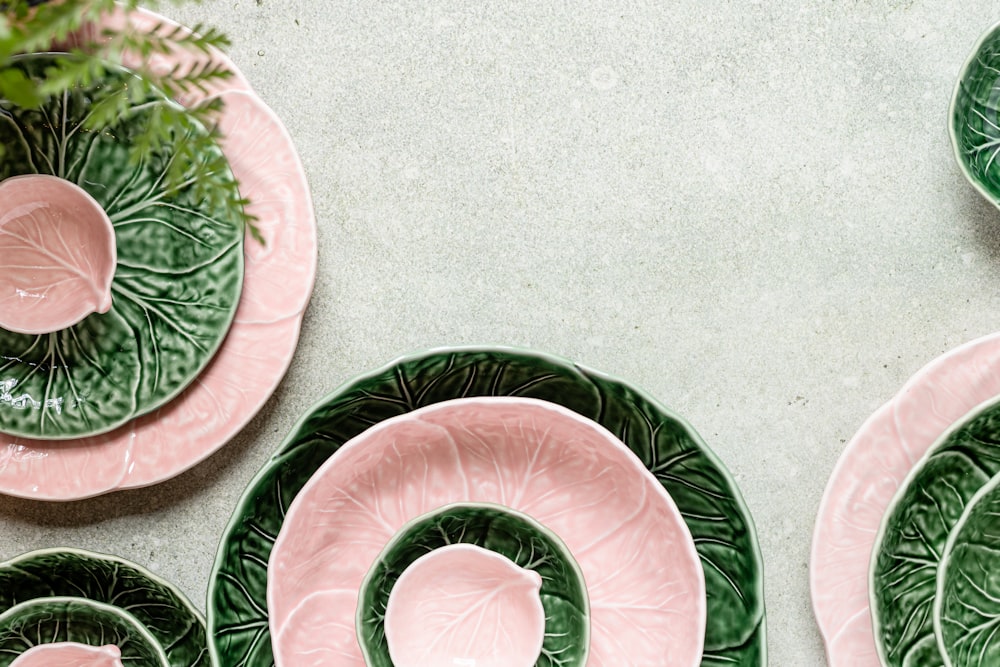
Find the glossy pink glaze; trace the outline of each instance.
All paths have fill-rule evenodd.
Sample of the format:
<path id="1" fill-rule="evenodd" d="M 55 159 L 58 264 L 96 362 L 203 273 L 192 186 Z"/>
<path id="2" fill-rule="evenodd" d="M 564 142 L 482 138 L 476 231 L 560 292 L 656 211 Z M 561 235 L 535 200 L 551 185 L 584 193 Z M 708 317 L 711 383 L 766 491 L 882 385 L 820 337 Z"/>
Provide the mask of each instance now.
<path id="1" fill-rule="evenodd" d="M 538 400 L 506 397 L 462 399 L 440 403 L 379 423 L 341 447 L 314 475 L 291 503 L 268 566 L 268 613 L 277 667 L 307 667 L 325 664 L 364 666 L 353 625 L 359 587 L 369 569 L 393 534 L 410 520 L 443 505 L 464 501 L 497 503 L 525 513 L 561 537 L 585 575 L 591 606 L 591 667 L 617 667 L 623 664 L 670 666 L 698 665 L 701 659 L 705 621 L 705 588 L 701 565 L 691 537 L 671 498 L 629 449 L 604 428 L 564 408 Z"/>
<path id="2" fill-rule="evenodd" d="M 114 228 L 102 207 L 85 191 L 74 183 L 54 176 L 34 174 L 9 178 L 0 183 L 0 302 L 0 328 L 27 334 L 42 334 L 68 328 L 93 313 L 106 313 L 111 308 L 111 284 L 117 261 Z"/>
<path id="3" fill-rule="evenodd" d="M 429 665 L 474 665 L 478 667 L 533 667 L 541 652 L 545 631 L 545 613 L 539 594 L 542 581 L 537 572 L 521 568 L 504 556 L 471 544 L 453 544 L 432 551 L 414 561 L 400 576 L 391 590 L 385 614 L 384 629 L 391 659 L 396 667 L 425 667 Z"/>
<path id="4" fill-rule="evenodd" d="M 963 345 L 934 360 L 914 375 L 897 395 L 872 415 L 847 445 L 827 485 L 821 504 L 814 532 L 810 570 L 814 612 L 824 638 L 831 667 L 879 667 L 869 605 L 868 585 L 870 556 L 883 515 L 914 464 L 953 423 L 980 404 L 1000 394 L 1000 334 L 993 334 Z"/>
<path id="5" fill-rule="evenodd" d="M 120 649 L 114 645 L 98 647 L 72 642 L 60 642 L 58 643 L 42 644 L 32 647 L 13 660 L 9 667 L 123 667 Z"/>
<path id="6" fill-rule="evenodd" d="M 146 486 L 169 479 L 207 458 L 241 430 L 271 396 L 287 369 L 296 348 L 301 322 L 312 290 L 316 267 L 316 229 L 311 199 L 305 175 L 289 135 L 277 117 L 251 90 L 232 62 L 217 52 L 214 57 L 237 73 L 219 92 L 226 104 L 220 123 L 224 136 L 222 146 L 244 195 L 252 201 L 249 209 L 266 241 L 264 246 L 247 236 L 244 287 L 234 322 L 222 346 L 205 371 L 183 393 L 167 405 L 112 432 L 95 437 L 54 443 L 0 436 L 0 493 L 45 500 L 75 500 L 123 488 Z M 160 21 L 169 27 L 177 24 L 144 10 L 134 13 L 133 22 L 148 26 Z M 120 12 L 108 22 L 122 20 Z"/>

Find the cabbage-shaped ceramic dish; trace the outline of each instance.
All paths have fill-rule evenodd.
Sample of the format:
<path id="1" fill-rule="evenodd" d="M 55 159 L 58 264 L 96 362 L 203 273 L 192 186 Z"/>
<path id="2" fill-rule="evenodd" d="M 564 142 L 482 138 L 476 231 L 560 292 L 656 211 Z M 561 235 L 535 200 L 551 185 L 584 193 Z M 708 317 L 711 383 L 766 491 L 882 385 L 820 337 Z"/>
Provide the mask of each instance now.
<path id="1" fill-rule="evenodd" d="M 1000 572 L 994 552 L 961 549 L 965 557 L 947 557 L 955 550 L 956 536 L 970 520 L 967 510 L 976 506 L 981 497 L 976 494 L 1000 472 L 1000 402 L 993 400 L 956 423 L 914 467 L 884 516 L 872 555 L 870 590 L 873 627 L 880 660 L 887 667 L 951 665 L 950 655 L 968 655 L 967 648 L 973 644 L 981 649 L 972 653 L 981 666 L 992 664 L 983 657 L 997 650 L 996 618 L 1000 618 L 1000 601 L 988 594 Z M 964 583 L 980 590 L 974 604 L 960 610 L 951 597 L 944 606 L 937 597 L 940 582 L 946 580 L 950 560 L 965 576 Z M 977 512 L 971 520 L 973 530 L 985 516 Z M 947 608 L 950 621 L 943 624 L 941 614 Z M 996 516 L 985 515 L 996 527 Z M 948 635 L 942 635 L 942 627 L 950 629 Z M 962 631 L 955 635 L 955 623 Z M 976 618 L 987 618 L 985 624 Z"/>
<path id="2" fill-rule="evenodd" d="M 210 667 L 204 621 L 188 600 L 174 587 L 142 568 L 119 558 L 73 549 L 50 549 L 27 553 L 0 565 L 0 648 L 0 664 L 6 664 L 28 651 L 41 656 L 58 656 L 65 647 L 44 645 L 69 643 L 79 650 L 86 645 L 95 648 L 115 646 L 125 664 L 160 665 L 167 667 Z"/>
<path id="3" fill-rule="evenodd" d="M 384 621 L 385 635 L 393 667 L 426 667 L 430 665 L 475 665 L 479 667 L 533 667 L 541 653 L 546 632 L 546 618 L 539 594 L 542 581 L 537 571 L 520 567 L 501 554 L 470 544 L 453 544 L 436 549 L 418 558 L 397 579 L 390 593 Z"/>
<path id="4" fill-rule="evenodd" d="M 34 334 L 0 330 L 0 432 L 32 438 L 67 439 L 104 433 L 173 399 L 207 366 L 229 330 L 241 293 L 244 268 L 240 194 L 220 148 L 207 152 L 201 159 L 228 176 L 230 195 L 211 202 L 195 195 L 190 188 L 166 188 L 163 178 L 176 159 L 189 160 L 180 147 L 194 133 L 209 133 L 201 126 L 171 129 L 171 149 L 149 154 L 139 165 L 130 164 L 129 151 L 137 131 L 149 121 L 155 105 L 175 104 L 160 97 L 135 101 L 135 114 L 107 131 L 89 132 L 83 127 L 96 87 L 127 85 L 132 72 L 113 67 L 101 82 L 47 99 L 39 109 L 25 109 L 0 100 L 0 179 L 44 173 L 82 187 L 105 211 L 113 227 L 118 259 L 111 283 L 112 302 L 109 312 L 98 312 L 65 329 Z M 22 226 L 0 226 L 0 255 L 49 258 L 56 270 L 46 272 L 52 285 L 87 272 L 72 227 L 47 224 L 45 233 L 26 233 Z M 19 57 L 6 67 L 18 69 L 30 80 L 39 78 L 54 55 L 35 55 Z M 46 285 L 34 285 L 30 290 L 20 289 L 18 298 L 44 298 Z M 3 271 L 38 271 L 37 266 L 4 266 Z M 196 162 L 185 166 L 183 175 L 196 178 Z"/>
<path id="5" fill-rule="evenodd" d="M 1000 152 L 1000 23 L 985 32 L 974 47 L 960 74 L 954 91 L 950 109 L 949 130 L 957 162 L 964 175 L 975 188 L 994 205 L 1000 206 L 1000 162 L 997 157 Z"/>
<path id="6" fill-rule="evenodd" d="M 401 529 L 385 547 L 363 580 L 358 598 L 356 625 L 362 651 L 368 667 L 392 667 L 384 622 L 391 591 L 402 573 L 419 558 L 437 549 L 454 544 L 468 544 L 492 551 L 507 558 L 515 565 L 538 574 L 541 584 L 539 595 L 544 613 L 544 637 L 535 667 L 584 667 L 589 650 L 589 602 L 583 575 L 571 553 L 559 537 L 528 516 L 500 505 L 468 503 L 457 503 L 439 508 L 415 519 Z"/>
<path id="7" fill-rule="evenodd" d="M 973 409 L 1000 393 L 1000 334 L 993 334 L 959 346 L 927 364 L 902 387 L 900 392 L 867 419 L 846 447 L 828 483 L 818 513 L 811 552 L 810 579 L 814 612 L 826 644 L 829 667 L 881 667 L 875 644 L 869 602 L 870 561 L 876 535 L 890 503 L 916 463 L 939 438 Z"/>
<path id="8" fill-rule="evenodd" d="M 316 667 L 332 663 L 365 667 L 354 629 L 331 609 L 357 606 L 360 583 L 383 547 L 408 522 L 440 506 L 467 501 L 501 504 L 527 514 L 563 539 L 582 571 L 590 600 L 590 667 L 655 664 L 669 654 L 672 667 L 697 667 L 702 656 L 705 615 L 705 593 L 702 567 L 685 523 L 671 498 L 638 458 L 606 429 L 560 406 L 536 399 L 512 397 L 474 397 L 437 403 L 381 422 L 349 441 L 318 469 L 291 504 L 268 563 L 267 602 L 276 665 L 280 667 Z M 428 639 L 436 643 L 448 641 L 434 635 Z"/>
<path id="9" fill-rule="evenodd" d="M 109 653 L 122 664 L 155 667 L 171 667 L 163 648 L 146 628 L 130 614 L 114 606 L 83 598 L 52 597 L 33 599 L 14 606 L 0 615 L 0 666 L 16 665 L 22 660 L 44 660 L 43 664 L 52 667 L 63 667 L 66 663 L 59 660 L 70 654 L 76 656 L 83 653 L 93 660 L 93 655 L 88 649 Z"/>
<path id="10" fill-rule="evenodd" d="M 232 72 L 232 77 L 210 83 L 205 90 L 193 90 L 181 101 L 187 105 L 219 97 L 226 105 L 219 119 L 223 151 L 249 203 L 247 210 L 266 243 L 245 242 L 245 274 L 238 309 L 226 338 L 204 371 L 178 396 L 160 408 L 107 433 L 66 442 L 0 436 L 0 492 L 33 499 L 76 500 L 115 490 L 147 486 L 170 478 L 199 463 L 231 439 L 255 415 L 276 388 L 292 359 L 313 284 L 316 266 L 316 228 L 307 179 L 290 136 L 279 119 L 254 92 L 235 64 L 222 53 L 212 49 L 205 53 L 179 52 L 157 55 L 144 62 L 162 74 L 175 68 L 220 67 Z M 184 32 L 188 30 L 167 18 L 142 9 L 118 10 L 102 18 L 99 29 Z M 135 54 L 125 54 L 126 66 L 137 62 Z"/>
<path id="11" fill-rule="evenodd" d="M 627 445 L 670 494 L 680 510 L 694 540 L 703 566 L 707 596 L 707 622 L 702 665 L 764 666 L 766 662 L 762 569 L 754 526 L 738 490 L 728 472 L 689 425 L 641 391 L 620 380 L 552 356 L 510 348 L 459 348 L 436 350 L 403 358 L 345 385 L 311 409 L 247 489 L 223 537 L 210 586 L 208 608 L 212 653 L 221 663 L 265 667 L 273 664 L 266 597 L 267 563 L 289 505 L 313 473 L 348 440 L 381 421 L 440 401 L 469 396 L 526 396 L 546 400 L 568 408 L 603 425 Z"/>
<path id="12" fill-rule="evenodd" d="M 942 555 L 937 577 L 933 616 L 938 645 L 948 667 L 981 667 L 1000 663 L 1000 640 L 996 633 L 997 619 L 1000 615 L 1000 568 L 996 564 L 996 556 L 1000 551 L 1000 531 L 996 530 L 1000 513 L 1000 475 L 995 475 L 971 499 L 950 534 Z"/>
<path id="13" fill-rule="evenodd" d="M 0 271 L 0 328 L 24 334 L 43 334 L 71 327 L 93 313 L 106 313 L 112 306 L 111 284 L 117 261 L 114 227 L 101 205 L 82 188 L 71 181 L 46 174 L 29 174 L 0 180 L 0 256 L 4 256 L 4 271 Z"/>

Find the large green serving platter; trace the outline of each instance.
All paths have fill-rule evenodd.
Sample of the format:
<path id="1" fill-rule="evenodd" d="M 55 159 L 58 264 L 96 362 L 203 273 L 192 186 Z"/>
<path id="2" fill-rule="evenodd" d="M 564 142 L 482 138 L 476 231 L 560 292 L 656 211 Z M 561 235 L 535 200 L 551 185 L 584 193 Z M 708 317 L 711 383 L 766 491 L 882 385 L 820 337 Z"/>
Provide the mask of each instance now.
<path id="1" fill-rule="evenodd" d="M 289 505 L 314 472 L 343 444 L 376 423 L 436 402 L 470 396 L 516 396 L 537 398 L 562 405 L 603 425 L 627 445 L 670 493 L 689 528 L 702 561 L 707 591 L 707 623 L 703 666 L 755 667 L 767 664 L 761 559 L 752 520 L 733 479 L 696 433 L 683 420 L 640 391 L 619 380 L 548 355 L 508 348 L 460 348 L 436 350 L 403 358 L 341 387 L 310 410 L 248 487 L 222 539 L 209 591 L 208 617 L 212 654 L 221 665 L 273 666 L 266 603 L 267 561 Z"/>
<path id="2" fill-rule="evenodd" d="M 537 572 L 542 581 L 539 595 L 545 614 L 545 628 L 542 650 L 534 667 L 585 667 L 589 648 L 589 603 L 583 574 L 565 544 L 555 535 L 526 515 L 505 507 L 481 503 L 461 503 L 443 507 L 415 519 L 397 533 L 386 546 L 362 583 L 360 592 L 356 627 L 366 663 L 370 667 L 393 667 L 385 635 L 384 618 L 392 588 L 405 570 L 419 558 L 436 549 L 453 544 L 470 544 L 501 554 L 520 567 Z"/>
<path id="3" fill-rule="evenodd" d="M 204 620 L 187 599 L 173 587 L 146 570 L 118 558 L 72 549 L 52 549 L 32 552 L 0 564 L 0 610 L 16 609 L 20 604 L 51 598 L 55 599 L 74 598 L 117 608 L 136 620 L 162 648 L 170 667 L 210 667 Z M 78 606 L 74 613 L 83 614 Z"/>
<path id="4" fill-rule="evenodd" d="M 118 262 L 112 285 L 112 308 L 108 313 L 92 315 L 64 331 L 32 335 L 0 330 L 0 432 L 31 438 L 64 439 L 100 434 L 166 403 L 186 387 L 206 366 L 223 340 L 234 317 L 242 287 L 244 230 L 236 180 L 228 172 L 233 194 L 214 203 L 196 196 L 190 187 L 170 188 L 163 176 L 182 152 L 178 147 L 196 133 L 208 133 L 204 127 L 170 128 L 172 150 L 151 153 L 137 165 L 130 162 L 130 148 L 139 129 L 156 119 L 156 108 L 174 103 L 158 96 L 134 101 L 132 116 L 112 128 L 97 132 L 83 127 L 97 86 L 125 86 L 133 73 L 113 67 L 108 76 L 90 88 L 78 88 L 65 95 L 51 97 L 38 109 L 25 109 L 0 100 L 0 179 L 37 173 L 65 178 L 87 191 L 104 209 L 114 225 Z M 7 66 L 21 70 L 29 80 L 36 80 L 55 55 L 22 56 Z M 194 162 L 183 168 L 189 179 L 197 175 Z M 223 159 L 220 148 L 202 159 Z"/>

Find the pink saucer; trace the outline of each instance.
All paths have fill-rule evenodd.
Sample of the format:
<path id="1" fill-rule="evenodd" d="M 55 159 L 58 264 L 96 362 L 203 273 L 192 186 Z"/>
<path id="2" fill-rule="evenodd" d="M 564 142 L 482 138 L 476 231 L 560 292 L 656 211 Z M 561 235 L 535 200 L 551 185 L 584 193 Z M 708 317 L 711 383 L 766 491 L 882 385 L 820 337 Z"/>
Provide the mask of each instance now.
<path id="1" fill-rule="evenodd" d="M 267 243 L 263 245 L 247 237 L 244 286 L 236 316 L 227 337 L 208 367 L 182 394 L 163 407 L 109 433 L 88 438 L 51 443 L 0 435 L 0 493 L 42 500 L 76 500 L 116 490 L 150 485 L 172 478 L 205 459 L 238 433 L 267 401 L 286 372 L 296 348 L 301 322 L 312 290 L 316 267 L 316 228 L 306 176 L 289 135 L 276 115 L 255 95 L 232 61 L 215 51 L 212 57 L 235 73 L 231 79 L 217 83 L 211 94 L 221 96 L 226 105 L 220 124 L 225 137 L 221 145 L 244 194 L 252 203 L 248 208 Z M 131 22 L 147 30 L 159 23 L 169 29 L 179 28 L 178 24 L 143 9 L 130 14 Z M 191 67 L 194 58 L 185 56 L 157 56 L 156 66 Z M 104 21 L 107 26 L 120 25 L 125 16 L 121 10 Z"/>
<path id="2" fill-rule="evenodd" d="M 385 612 L 384 628 L 390 655 L 395 667 L 425 667 L 429 665 L 473 665 L 477 667 L 533 667 L 541 652 L 545 633 L 545 612 L 539 594 L 542 581 L 538 573 L 518 566 L 503 555 L 471 544 L 454 544 L 433 550 L 416 560 L 406 569 L 393 586 Z"/>
<path id="3" fill-rule="evenodd" d="M 591 605 L 590 667 L 619 667 L 624 664 L 693 667 L 701 662 L 706 610 L 704 575 L 692 538 L 673 501 L 661 485 L 626 446 L 603 427 L 565 408 L 533 398 L 481 397 L 444 401 L 381 422 L 346 443 L 317 470 L 291 503 L 270 557 L 267 580 L 268 615 L 276 667 L 365 666 L 354 623 L 360 584 L 388 541 L 409 521 L 439 507 L 462 501 L 496 503 L 526 514 L 562 539 L 584 575 Z"/>
<path id="4" fill-rule="evenodd" d="M 75 183 L 54 176 L 34 174 L 9 178 L 0 182 L 0 276 L 0 328 L 26 334 L 41 334 L 58 331 L 76 324 L 90 314 L 107 312 L 112 305 L 111 286 L 117 259 L 114 229 L 110 220 L 98 202 Z"/>

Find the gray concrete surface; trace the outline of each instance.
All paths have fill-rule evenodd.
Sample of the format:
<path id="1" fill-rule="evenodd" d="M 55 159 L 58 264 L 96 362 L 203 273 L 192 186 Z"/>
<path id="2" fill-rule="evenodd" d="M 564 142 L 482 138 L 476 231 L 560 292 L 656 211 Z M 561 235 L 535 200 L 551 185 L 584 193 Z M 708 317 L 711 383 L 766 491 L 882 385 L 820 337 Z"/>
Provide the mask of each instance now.
<path id="1" fill-rule="evenodd" d="M 202 608 L 217 540 L 244 487 L 305 408 L 343 381 L 401 354 L 440 344 L 514 343 L 552 352 L 629 379 L 687 417 L 734 473 L 755 519 L 765 560 L 770 664 L 779 667 L 826 664 L 808 595 L 808 556 L 815 513 L 828 475 L 854 430 L 919 367 L 954 346 L 1000 328 L 1000 214 L 964 181 L 952 158 L 945 117 L 957 73 L 978 35 L 1000 17 L 1000 2 L 915 0 L 574 2 L 342 2 L 338 0 L 210 0 L 165 11 L 185 23 L 211 22 L 233 37 L 232 57 L 292 133 L 311 181 L 319 225 L 319 276 L 294 364 L 273 400 L 240 436 L 207 462 L 179 478 L 151 488 L 61 506 L 0 498 L 0 558 L 43 546 L 70 545 L 119 553 L 172 579 Z"/>

